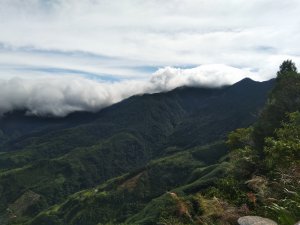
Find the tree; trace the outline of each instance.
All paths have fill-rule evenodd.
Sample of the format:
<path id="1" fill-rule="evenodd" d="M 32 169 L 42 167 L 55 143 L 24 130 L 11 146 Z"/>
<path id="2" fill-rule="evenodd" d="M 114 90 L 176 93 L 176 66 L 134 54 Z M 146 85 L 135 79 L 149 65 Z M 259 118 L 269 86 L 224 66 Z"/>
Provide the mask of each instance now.
<path id="1" fill-rule="evenodd" d="M 297 70 L 296 66 L 294 62 L 291 61 L 293 60 L 286 60 L 280 65 L 280 69 L 277 73 L 277 78 L 279 79 L 289 74 L 297 74 Z"/>
<path id="2" fill-rule="evenodd" d="M 239 148 L 243 148 L 246 146 L 253 146 L 253 141 L 252 137 L 253 127 L 249 127 L 247 128 L 242 128 L 236 129 L 236 130 L 229 133 L 227 142 L 226 143 L 231 150 Z"/>
<path id="3" fill-rule="evenodd" d="M 277 77 L 275 85 L 270 94 L 266 105 L 262 112 L 258 121 L 254 127 L 254 138 L 255 144 L 258 148 L 262 149 L 264 144 L 265 138 L 269 136 L 274 136 L 274 133 L 277 128 L 281 127 L 281 121 L 287 121 L 287 113 L 295 112 L 296 111 L 300 111 L 300 76 L 297 72 L 297 69 L 294 63 L 290 60 L 287 60 L 282 63 L 278 72 L 277 73 Z"/>
<path id="4" fill-rule="evenodd" d="M 264 149 L 266 156 L 266 160 L 267 164 L 271 167 L 277 167 L 277 168 L 281 166 L 286 167 L 291 166 L 295 162 L 300 159 L 300 121 L 300 112 L 294 112 L 288 115 L 290 121 L 282 123 L 282 127 L 275 131 L 276 137 L 270 137 L 266 138 L 266 145 Z"/>

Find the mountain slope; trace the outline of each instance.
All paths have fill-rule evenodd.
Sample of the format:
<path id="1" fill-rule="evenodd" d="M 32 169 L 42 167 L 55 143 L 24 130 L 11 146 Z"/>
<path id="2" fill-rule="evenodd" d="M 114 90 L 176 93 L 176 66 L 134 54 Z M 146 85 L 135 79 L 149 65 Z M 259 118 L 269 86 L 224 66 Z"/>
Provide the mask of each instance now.
<path id="1" fill-rule="evenodd" d="M 143 167 L 151 160 L 215 141 L 223 139 L 228 132 L 238 127 L 248 126 L 254 121 L 259 110 L 265 102 L 268 93 L 274 81 L 260 83 L 245 79 L 232 86 L 217 89 L 199 88 L 179 88 L 170 92 L 132 97 L 99 112 L 86 119 L 79 117 L 71 122 L 61 119 L 60 125 L 51 126 L 53 123 L 44 123 L 32 132 L 27 131 L 16 138 L 10 137 L 10 141 L 3 144 L 2 151 L 0 155 L 0 209 L 5 210 L 9 204 L 15 203 L 25 193 L 30 190 L 39 195 L 42 203 L 29 213 L 31 216 L 53 204 L 63 201 L 70 194 L 83 189 L 92 187 L 109 179 L 137 169 Z"/>
<path id="2" fill-rule="evenodd" d="M 155 224 L 158 220 L 161 214 L 160 207 L 152 206 L 158 201 L 163 202 L 163 200 L 174 192 L 184 192 L 189 193 L 198 189 L 200 190 L 213 184 L 220 177 L 224 174 L 227 166 L 226 162 L 219 162 L 219 159 L 227 153 L 227 150 L 223 143 L 218 143 L 208 146 L 191 148 L 181 152 L 152 161 L 144 167 L 140 169 L 116 178 L 94 188 L 79 192 L 71 196 L 64 203 L 57 205 L 42 213 L 33 220 L 29 225 L 42 225 L 50 223 L 57 224 L 80 225 L 107 224 L 117 224 L 121 223 L 132 224 Z M 142 212 L 149 209 L 151 207 L 151 212 Z"/>

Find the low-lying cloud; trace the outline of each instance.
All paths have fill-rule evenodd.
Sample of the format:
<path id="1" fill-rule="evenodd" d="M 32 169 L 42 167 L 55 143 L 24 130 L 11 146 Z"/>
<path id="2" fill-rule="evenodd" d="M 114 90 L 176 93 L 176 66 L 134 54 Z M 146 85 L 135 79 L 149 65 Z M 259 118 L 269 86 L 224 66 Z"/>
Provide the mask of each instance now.
<path id="1" fill-rule="evenodd" d="M 260 79 L 258 75 L 252 72 L 224 65 L 203 65 L 198 67 L 187 69 L 168 67 L 160 69 L 152 75 L 150 79 L 146 80 L 123 80 L 114 82 L 93 80 L 81 77 L 69 76 L 50 76 L 44 77 L 40 76 L 33 78 L 16 77 L 4 80 L 0 80 L 0 94 L 1 98 L 0 105 L 0 114 L 16 110 L 26 110 L 27 114 L 32 114 L 42 116 L 64 116 L 75 111 L 97 111 L 131 96 L 140 94 L 162 92 L 171 90 L 180 86 L 188 86 L 219 87 L 225 85 L 232 84 L 246 77 L 249 77 L 256 80 Z"/>

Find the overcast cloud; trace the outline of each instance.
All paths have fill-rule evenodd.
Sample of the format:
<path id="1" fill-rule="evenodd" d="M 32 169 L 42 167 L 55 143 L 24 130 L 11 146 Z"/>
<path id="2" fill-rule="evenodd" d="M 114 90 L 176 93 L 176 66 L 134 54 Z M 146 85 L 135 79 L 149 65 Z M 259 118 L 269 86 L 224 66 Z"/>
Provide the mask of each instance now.
<path id="1" fill-rule="evenodd" d="M 102 0 L 0 0 L 0 112 L 5 112 L 18 108 L 26 108 L 30 113 L 63 115 L 76 110 L 97 110 L 135 94 L 165 91 L 182 85 L 195 86 L 217 86 L 233 83 L 247 76 L 257 80 L 264 80 L 274 77 L 278 67 L 283 60 L 292 59 L 300 66 L 300 16 L 300 2 L 296 0 L 283 1 L 275 0 L 211 0 L 124 0 L 120 1 Z"/>

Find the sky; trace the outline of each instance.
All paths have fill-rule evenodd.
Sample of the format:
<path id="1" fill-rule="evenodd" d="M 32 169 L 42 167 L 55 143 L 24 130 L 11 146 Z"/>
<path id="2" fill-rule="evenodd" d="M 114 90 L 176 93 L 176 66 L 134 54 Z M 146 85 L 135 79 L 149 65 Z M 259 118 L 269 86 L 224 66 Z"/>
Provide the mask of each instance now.
<path id="1" fill-rule="evenodd" d="M 25 109 L 29 114 L 63 116 L 74 111 L 96 111 L 136 94 L 167 91 L 180 86 L 203 86 L 216 87 L 234 83 L 245 77 L 260 81 L 267 80 L 274 77 L 282 60 L 290 59 L 300 66 L 300 16 L 300 0 L 274 0 L 166 0 L 162 1 L 152 0 L 0 0 L 0 114 L 17 109 Z"/>

